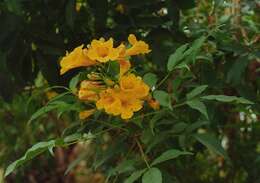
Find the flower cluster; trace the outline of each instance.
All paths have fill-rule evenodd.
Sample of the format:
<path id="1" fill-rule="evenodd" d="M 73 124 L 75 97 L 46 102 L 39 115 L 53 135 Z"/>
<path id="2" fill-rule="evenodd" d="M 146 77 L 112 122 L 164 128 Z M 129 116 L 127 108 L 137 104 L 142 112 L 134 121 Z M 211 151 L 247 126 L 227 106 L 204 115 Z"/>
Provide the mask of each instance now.
<path id="1" fill-rule="evenodd" d="M 98 110 L 103 110 L 107 113 L 116 116 L 121 116 L 122 119 L 128 119 L 132 117 L 134 113 L 140 110 L 143 106 L 144 101 L 150 96 L 149 93 L 150 89 L 148 85 L 144 83 L 141 77 L 137 76 L 130 71 L 131 65 L 129 58 L 134 55 L 150 53 L 149 45 L 143 41 L 139 40 L 131 33 L 128 38 L 129 46 L 122 43 L 117 47 L 114 47 L 113 39 L 111 38 L 106 41 L 103 37 L 98 40 L 93 40 L 86 48 L 82 45 L 74 49 L 71 53 L 67 53 L 65 57 L 63 57 L 60 63 L 61 67 L 60 73 L 63 74 L 72 69 L 78 67 L 88 67 L 92 66 L 99 69 L 95 69 L 95 72 L 88 73 L 88 79 L 81 82 L 78 94 L 79 99 L 85 102 L 93 102 Z M 112 61 L 118 63 L 119 67 L 119 73 L 112 79 L 105 74 L 102 70 L 106 64 Z M 95 112 L 95 110 L 91 109 L 90 110 L 86 110 L 80 113 L 80 118 L 86 118 Z"/>

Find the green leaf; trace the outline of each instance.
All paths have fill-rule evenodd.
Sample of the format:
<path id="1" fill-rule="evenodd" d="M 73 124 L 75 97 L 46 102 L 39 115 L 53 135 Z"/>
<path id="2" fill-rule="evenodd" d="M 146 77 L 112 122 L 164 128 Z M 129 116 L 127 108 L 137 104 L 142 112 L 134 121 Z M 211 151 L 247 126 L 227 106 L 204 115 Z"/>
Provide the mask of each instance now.
<path id="1" fill-rule="evenodd" d="M 9 175 L 11 173 L 16 169 L 24 164 L 30 160 L 34 158 L 38 155 L 46 151 L 49 151 L 52 155 L 53 153 L 53 148 L 56 147 L 61 146 L 68 145 L 73 142 L 75 143 L 79 141 L 85 141 L 94 138 L 94 137 L 95 136 L 90 133 L 86 133 L 82 134 L 73 134 L 70 136 L 63 138 L 65 139 L 59 138 L 55 140 L 51 140 L 46 142 L 40 142 L 34 145 L 26 151 L 25 155 L 12 163 L 7 168 L 5 172 L 5 177 Z"/>
<path id="2" fill-rule="evenodd" d="M 193 123 L 186 128 L 185 131 L 185 132 L 189 134 L 190 133 L 204 125 L 209 125 L 209 122 L 207 121 L 198 121 L 194 123 Z"/>
<path id="3" fill-rule="evenodd" d="M 164 91 L 160 90 L 157 90 L 153 92 L 153 97 L 159 102 L 161 106 L 167 107 L 171 109 L 172 109 L 171 100 L 171 98 L 169 94 Z"/>
<path id="4" fill-rule="evenodd" d="M 234 102 L 244 104 L 254 104 L 254 103 L 248 100 L 241 97 L 232 96 L 220 95 L 210 95 L 201 97 L 202 99 L 211 100 L 216 100 L 222 102 Z"/>
<path id="5" fill-rule="evenodd" d="M 188 152 L 181 151 L 174 149 L 170 149 L 172 150 L 167 150 L 167 151 L 163 153 L 152 162 L 151 166 L 154 166 L 155 165 L 163 162 L 166 161 L 176 158 L 182 155 L 192 155 L 192 153 Z"/>
<path id="6" fill-rule="evenodd" d="M 186 95 L 187 99 L 189 100 L 200 94 L 204 91 L 205 91 L 205 89 L 209 86 L 205 85 L 200 85 L 202 86 L 199 86 L 195 88 L 190 92 Z"/>
<path id="7" fill-rule="evenodd" d="M 120 66 L 118 62 L 116 61 L 110 61 L 108 67 L 108 72 L 111 77 L 115 77 L 119 74 L 120 70 Z"/>
<path id="8" fill-rule="evenodd" d="M 227 74 L 227 82 L 230 83 L 237 85 L 239 85 L 241 81 L 242 76 L 245 71 L 250 60 L 247 55 L 242 57 L 241 57 L 236 60 L 232 66 Z"/>
<path id="9" fill-rule="evenodd" d="M 53 110 L 60 108 L 60 109 L 63 108 L 63 109 L 65 108 L 69 108 L 71 105 L 65 102 L 61 101 L 54 101 L 36 111 L 31 117 L 28 123 L 30 124 L 32 121 L 45 114 Z"/>
<path id="10" fill-rule="evenodd" d="M 133 183 L 141 177 L 142 175 L 146 170 L 147 169 L 142 169 L 144 170 L 139 170 L 132 173 L 130 177 L 129 177 L 123 182 L 126 183 Z"/>
<path id="11" fill-rule="evenodd" d="M 155 74 L 151 73 L 148 73 L 144 75 L 143 78 L 144 82 L 151 87 L 155 86 L 158 80 L 157 76 Z"/>
<path id="12" fill-rule="evenodd" d="M 200 112 L 208 119 L 209 118 L 207 113 L 207 109 L 204 103 L 203 103 L 197 99 L 194 99 L 190 101 L 185 102 L 188 104 L 186 105 L 188 105 L 192 108 L 199 111 Z"/>
<path id="13" fill-rule="evenodd" d="M 52 141 L 44 142 L 40 142 L 36 144 L 29 149 L 27 151 L 23 157 L 17 160 L 8 166 L 5 172 L 5 177 L 7 176 L 20 166 L 24 164 L 28 161 L 32 159 L 43 152 L 53 148 L 54 147 L 55 147 L 56 140 L 50 140 Z"/>
<path id="14" fill-rule="evenodd" d="M 229 159 L 227 154 L 223 147 L 222 147 L 220 142 L 216 137 L 211 134 L 207 133 L 204 133 L 200 134 L 194 134 L 193 137 L 195 137 L 198 141 L 204 145 L 210 150 L 222 156 L 226 159 L 228 160 Z"/>
<path id="15" fill-rule="evenodd" d="M 175 67 L 176 66 L 178 65 L 180 61 L 184 58 L 185 54 L 184 54 L 188 46 L 188 44 L 185 44 L 183 45 L 176 50 L 173 54 L 171 54 L 168 60 L 167 67 L 168 71 L 172 71 Z"/>
<path id="16" fill-rule="evenodd" d="M 135 162 L 134 160 L 126 160 L 117 165 L 113 171 L 115 174 L 120 174 L 131 171 L 135 170 L 134 166 Z"/>
<path id="17" fill-rule="evenodd" d="M 201 36 L 201 37 L 195 40 L 189 49 L 190 50 L 187 50 L 185 54 L 189 54 L 188 60 L 189 58 L 194 63 L 196 59 L 196 57 L 202 46 L 206 39 L 206 37 L 205 36 Z"/>
<path id="18" fill-rule="evenodd" d="M 69 83 L 69 87 L 73 94 L 74 92 L 74 95 L 77 91 L 77 86 L 80 79 L 81 74 L 77 74 L 76 76 L 71 79 Z"/>
<path id="19" fill-rule="evenodd" d="M 161 171 L 157 168 L 151 168 L 143 175 L 142 179 L 142 183 L 162 183 L 162 176 Z"/>

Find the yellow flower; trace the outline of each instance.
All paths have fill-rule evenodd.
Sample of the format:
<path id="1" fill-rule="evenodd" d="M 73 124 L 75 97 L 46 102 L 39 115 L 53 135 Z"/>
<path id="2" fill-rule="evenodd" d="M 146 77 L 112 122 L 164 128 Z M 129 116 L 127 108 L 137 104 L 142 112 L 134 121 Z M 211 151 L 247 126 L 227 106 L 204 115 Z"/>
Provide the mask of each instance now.
<path id="1" fill-rule="evenodd" d="M 86 49 L 83 49 L 83 45 L 80 46 L 76 48 L 70 53 L 66 53 L 66 56 L 62 58 L 61 62 L 60 63 L 61 68 L 60 73 L 61 75 L 65 73 L 71 69 L 78 67 L 86 66 L 90 66 L 96 64 L 96 62 L 88 58 L 85 53 Z"/>
<path id="2" fill-rule="evenodd" d="M 143 41 L 138 41 L 135 36 L 136 35 L 130 34 L 128 38 L 129 43 L 133 46 L 128 49 L 127 48 L 125 55 L 128 56 L 136 55 L 141 54 L 145 54 L 150 52 L 151 50 L 149 49 L 149 45 Z"/>
<path id="3" fill-rule="evenodd" d="M 159 110 L 160 109 L 160 105 L 158 101 L 154 99 L 150 99 L 146 102 L 148 102 L 149 106 L 155 110 Z"/>
<path id="4" fill-rule="evenodd" d="M 104 109 L 106 113 L 114 115 L 120 115 L 122 119 L 128 119 L 132 117 L 134 113 L 134 112 L 139 111 L 142 107 L 143 102 L 139 99 L 134 97 L 133 95 L 129 95 L 123 91 L 119 88 L 116 87 L 112 89 L 110 88 L 100 94 L 100 98 L 96 103 L 97 109 L 102 110 L 100 109 Z"/>
<path id="5" fill-rule="evenodd" d="M 79 118 L 82 120 L 86 119 L 87 118 L 93 114 L 94 114 L 95 110 L 96 109 L 92 109 L 88 110 L 85 110 L 80 112 L 79 114 Z"/>
<path id="6" fill-rule="evenodd" d="M 143 106 L 142 107 L 143 102 L 140 100 L 136 98 L 131 95 L 127 95 L 125 92 L 119 91 L 121 92 L 117 93 L 117 96 L 120 100 L 121 104 L 120 112 L 122 120 L 123 119 L 129 119 L 133 116 L 134 112 L 139 111 Z"/>
<path id="7" fill-rule="evenodd" d="M 116 97 L 114 90 L 113 90 L 109 88 L 109 89 L 100 93 L 100 99 L 96 102 L 96 106 L 98 110 L 104 109 L 106 113 L 115 115 L 119 115 L 121 112 L 121 103 L 119 99 L 119 98 Z"/>
<path id="8" fill-rule="evenodd" d="M 119 61 L 120 67 L 120 77 L 124 75 L 131 67 L 131 65 L 130 61 L 125 60 L 121 60 Z"/>
<path id="9" fill-rule="evenodd" d="M 102 38 L 98 39 L 100 40 L 94 40 L 92 41 L 89 49 L 87 53 L 87 55 L 90 59 L 95 60 L 96 60 L 103 63 L 107 62 L 111 60 L 115 60 L 118 59 L 120 50 L 113 47 L 113 39 L 111 38 L 107 41 L 106 41 Z"/>
<path id="10" fill-rule="evenodd" d="M 99 92 L 105 89 L 103 85 L 99 84 L 101 83 L 97 81 L 93 81 L 85 80 L 81 82 L 80 89 L 78 95 L 78 96 L 80 100 L 92 101 L 96 101 L 100 98 L 98 96 L 98 92 Z"/>
<path id="11" fill-rule="evenodd" d="M 48 91 L 47 90 L 46 95 L 48 99 L 49 100 L 50 100 L 58 95 L 58 93 L 54 91 Z"/>
<path id="12" fill-rule="evenodd" d="M 129 74 L 121 77 L 119 83 L 120 81 L 120 86 L 121 90 L 127 93 L 127 94 L 131 94 L 135 96 L 137 98 L 142 99 L 148 95 L 149 93 L 149 86 L 144 83 L 141 77 L 138 77 L 133 74 Z"/>

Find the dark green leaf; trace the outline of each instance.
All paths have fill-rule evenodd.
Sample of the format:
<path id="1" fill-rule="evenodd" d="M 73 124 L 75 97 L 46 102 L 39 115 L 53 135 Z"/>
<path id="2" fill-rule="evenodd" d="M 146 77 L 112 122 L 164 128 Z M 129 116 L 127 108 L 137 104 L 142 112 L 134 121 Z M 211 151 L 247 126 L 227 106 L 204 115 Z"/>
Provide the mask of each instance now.
<path id="1" fill-rule="evenodd" d="M 176 50 L 173 54 L 171 54 L 168 60 L 167 67 L 168 71 L 172 71 L 175 67 L 176 66 L 178 65 L 180 61 L 184 58 L 185 54 L 184 54 L 187 48 L 188 48 L 188 44 L 185 44 L 183 45 Z"/>
<path id="2" fill-rule="evenodd" d="M 190 92 L 186 95 L 187 99 L 189 100 L 195 97 L 200 94 L 204 91 L 205 91 L 205 89 L 209 86 L 205 85 L 200 85 L 202 86 L 199 86 L 195 88 Z"/>
<path id="3" fill-rule="evenodd" d="M 188 105 L 192 108 L 199 111 L 200 112 L 208 119 L 207 109 L 204 103 L 198 100 L 198 99 L 194 99 L 190 101 L 187 101 L 187 105 Z"/>
<path id="4" fill-rule="evenodd" d="M 192 155 L 192 153 L 188 152 L 181 151 L 174 149 L 170 149 L 172 150 L 167 150 L 167 151 L 163 153 L 152 162 L 151 166 L 153 166 L 166 161 L 176 158 L 182 155 Z"/>
<path id="5" fill-rule="evenodd" d="M 139 179 L 146 170 L 147 169 L 142 169 L 144 170 L 139 170 L 132 173 L 130 177 L 129 177 L 123 182 L 126 183 L 133 183 Z"/>
<path id="6" fill-rule="evenodd" d="M 204 134 L 195 134 L 193 135 L 198 141 L 204 145 L 210 150 L 222 156 L 226 159 L 228 159 L 228 156 L 226 152 L 223 147 L 222 147 L 220 142 L 216 137 L 211 134 L 207 133 L 202 133 Z"/>

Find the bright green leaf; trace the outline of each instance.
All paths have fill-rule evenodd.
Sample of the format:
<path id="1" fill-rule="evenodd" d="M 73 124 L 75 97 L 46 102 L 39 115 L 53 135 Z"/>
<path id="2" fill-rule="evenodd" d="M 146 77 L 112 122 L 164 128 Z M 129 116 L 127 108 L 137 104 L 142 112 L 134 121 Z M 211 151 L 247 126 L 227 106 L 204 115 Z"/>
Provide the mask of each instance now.
<path id="1" fill-rule="evenodd" d="M 158 102 L 159 100 L 160 105 L 166 107 L 170 108 L 171 109 L 172 109 L 171 100 L 171 98 L 169 94 L 164 91 L 160 90 L 156 90 L 155 92 L 154 90 L 153 96 Z"/>
<path id="2" fill-rule="evenodd" d="M 142 183 L 162 183 L 162 176 L 161 171 L 157 168 L 151 168 L 143 175 L 142 179 Z"/>
<path id="3" fill-rule="evenodd" d="M 144 82 L 151 87 L 155 86 L 158 80 L 157 76 L 155 74 L 151 73 L 148 73 L 144 75 L 143 78 Z"/>

